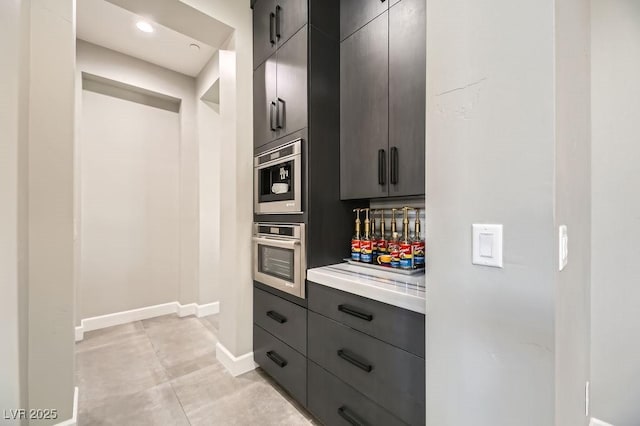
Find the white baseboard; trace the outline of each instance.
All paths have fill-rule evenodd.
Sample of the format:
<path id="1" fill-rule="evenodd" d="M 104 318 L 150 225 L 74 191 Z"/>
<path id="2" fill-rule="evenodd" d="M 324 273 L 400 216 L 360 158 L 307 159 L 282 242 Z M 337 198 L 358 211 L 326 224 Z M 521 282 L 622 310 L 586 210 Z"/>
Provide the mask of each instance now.
<path id="1" fill-rule="evenodd" d="M 72 418 L 56 424 L 55 426 L 75 426 L 77 425 L 78 403 L 78 394 L 79 390 L 78 387 L 75 387 L 74 390 Z"/>
<path id="2" fill-rule="evenodd" d="M 235 377 L 255 369 L 258 365 L 254 362 L 253 351 L 238 357 L 234 356 L 230 351 L 219 342 L 216 345 L 216 357 L 223 365 L 231 375 Z"/>
<path id="3" fill-rule="evenodd" d="M 614 426 L 614 425 L 603 421 L 592 417 L 590 420 L 590 426 Z"/>
<path id="4" fill-rule="evenodd" d="M 198 305 L 197 314 L 198 318 L 202 317 L 217 314 L 219 313 L 219 302 L 215 302 L 206 304 L 200 305 Z"/>
<path id="5" fill-rule="evenodd" d="M 84 333 L 91 331 L 128 323 L 170 314 L 175 313 L 182 317 L 193 315 L 200 317 L 215 314 L 219 312 L 219 302 L 215 302 L 201 305 L 194 303 L 183 305 L 176 301 L 168 303 L 104 315 L 83 319 L 80 326 L 75 327 L 75 342 L 83 340 Z"/>

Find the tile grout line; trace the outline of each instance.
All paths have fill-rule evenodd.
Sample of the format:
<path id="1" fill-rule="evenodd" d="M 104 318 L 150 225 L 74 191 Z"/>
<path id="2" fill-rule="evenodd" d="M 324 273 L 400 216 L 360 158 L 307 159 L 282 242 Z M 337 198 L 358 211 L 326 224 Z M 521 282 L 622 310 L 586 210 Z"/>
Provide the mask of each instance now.
<path id="1" fill-rule="evenodd" d="M 153 341 L 147 333 L 147 329 L 144 324 L 142 319 L 140 322 L 146 337 L 151 345 L 154 351 L 154 355 L 159 364 L 162 368 L 165 373 L 167 378 L 167 382 L 169 385 L 175 397 L 178 402 L 186 420 L 189 426 L 191 426 L 190 420 L 180 399 L 173 386 L 169 373 L 167 369 L 163 364 L 158 355 L 158 348 L 154 345 Z"/>

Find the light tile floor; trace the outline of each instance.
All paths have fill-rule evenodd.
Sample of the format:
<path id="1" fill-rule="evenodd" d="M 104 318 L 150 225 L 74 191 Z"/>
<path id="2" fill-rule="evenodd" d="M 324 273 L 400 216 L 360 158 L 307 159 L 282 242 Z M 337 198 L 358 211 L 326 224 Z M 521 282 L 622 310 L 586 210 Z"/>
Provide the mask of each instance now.
<path id="1" fill-rule="evenodd" d="M 79 426 L 94 425 L 280 425 L 290 426 L 315 424 L 310 415 L 259 369 L 233 378 L 215 358 L 218 327 L 217 315 L 203 318 L 188 317 L 179 318 L 176 314 L 155 318 L 86 333 L 83 341 L 76 344 L 76 382 L 79 389 L 79 403 L 78 422 Z"/>

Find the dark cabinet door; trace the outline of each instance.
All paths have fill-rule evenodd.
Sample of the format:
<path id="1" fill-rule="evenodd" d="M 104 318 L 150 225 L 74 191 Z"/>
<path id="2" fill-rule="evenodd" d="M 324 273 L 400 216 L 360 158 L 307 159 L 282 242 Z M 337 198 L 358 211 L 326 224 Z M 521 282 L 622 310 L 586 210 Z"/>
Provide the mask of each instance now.
<path id="1" fill-rule="evenodd" d="M 305 26 L 277 50 L 277 88 L 276 107 L 278 134 L 279 138 L 308 126 L 307 125 L 307 27 Z"/>
<path id="2" fill-rule="evenodd" d="M 256 69 L 261 64 L 270 56 L 275 52 L 277 43 L 275 33 L 275 0 L 260 0 L 254 5 L 253 16 L 253 68 Z"/>
<path id="3" fill-rule="evenodd" d="M 277 0 L 275 8 L 275 35 L 278 46 L 280 46 L 288 40 L 307 23 L 307 0 Z"/>
<path id="4" fill-rule="evenodd" d="M 390 175 L 389 196 L 400 196 L 421 195 L 425 193 L 425 95 L 426 73 L 426 7 L 425 0 L 403 0 L 389 9 L 389 157 Z"/>
<path id="5" fill-rule="evenodd" d="M 359 29 L 382 13 L 388 9 L 388 0 L 340 0 L 340 40 L 344 40 Z"/>
<path id="6" fill-rule="evenodd" d="M 254 72 L 253 91 L 254 97 L 253 101 L 254 141 L 254 147 L 257 148 L 277 138 L 276 119 L 276 55 L 274 54 L 258 67 Z"/>
<path id="7" fill-rule="evenodd" d="M 388 162 L 389 158 L 388 145 L 388 12 L 385 12 L 353 35 L 341 43 L 340 86 L 341 119 L 340 124 L 340 171 L 341 199 L 373 198 L 384 197 L 388 195 Z"/>

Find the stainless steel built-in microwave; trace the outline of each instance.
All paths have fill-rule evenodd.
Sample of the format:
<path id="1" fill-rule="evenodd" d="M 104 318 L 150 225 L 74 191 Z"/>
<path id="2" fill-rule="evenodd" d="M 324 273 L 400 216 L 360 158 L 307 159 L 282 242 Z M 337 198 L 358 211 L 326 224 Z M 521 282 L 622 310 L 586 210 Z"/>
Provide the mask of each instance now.
<path id="1" fill-rule="evenodd" d="M 301 298 L 305 298 L 306 260 L 305 227 L 303 223 L 291 224 L 255 223 L 253 237 L 254 256 L 253 275 L 254 280 L 274 288 Z"/>
<path id="2" fill-rule="evenodd" d="M 258 155 L 254 159 L 254 209 L 256 214 L 288 214 L 302 213 L 302 140 L 298 139 Z"/>

